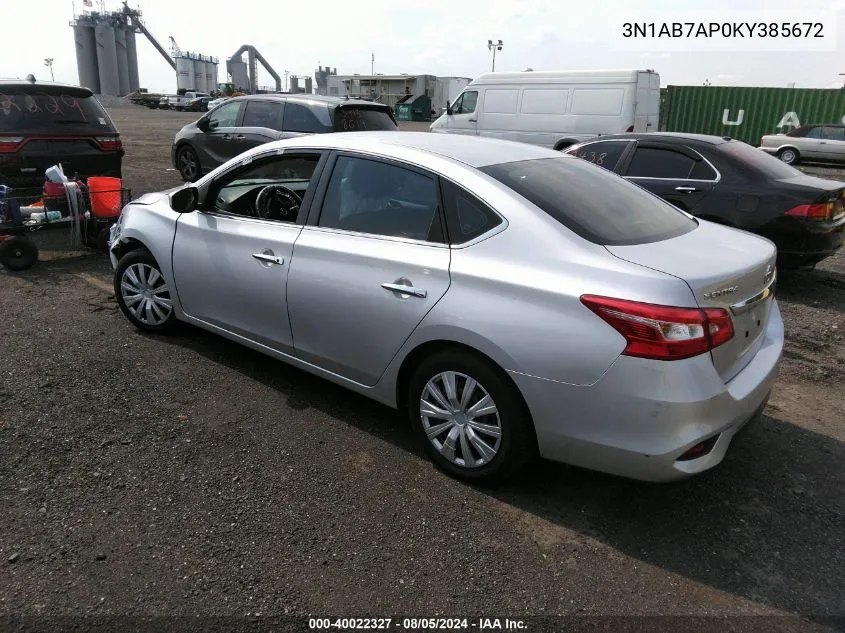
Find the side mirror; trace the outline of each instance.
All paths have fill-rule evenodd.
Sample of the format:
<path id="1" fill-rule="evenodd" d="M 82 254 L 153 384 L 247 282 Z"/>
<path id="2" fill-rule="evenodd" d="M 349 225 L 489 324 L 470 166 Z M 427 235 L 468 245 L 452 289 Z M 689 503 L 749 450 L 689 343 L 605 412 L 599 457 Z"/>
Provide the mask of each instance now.
<path id="1" fill-rule="evenodd" d="M 453 115 L 453 111 L 450 103 L 447 99 L 446 106 L 446 111 L 447 115 Z"/>
<path id="2" fill-rule="evenodd" d="M 209 128 L 209 119 L 205 117 L 201 117 L 203 118 L 198 119 L 196 123 L 197 126 L 201 131 L 206 132 Z"/>
<path id="3" fill-rule="evenodd" d="M 189 213 L 195 210 L 198 202 L 198 189 L 193 186 L 187 186 L 170 194 L 170 205 L 172 209 L 178 213 Z"/>

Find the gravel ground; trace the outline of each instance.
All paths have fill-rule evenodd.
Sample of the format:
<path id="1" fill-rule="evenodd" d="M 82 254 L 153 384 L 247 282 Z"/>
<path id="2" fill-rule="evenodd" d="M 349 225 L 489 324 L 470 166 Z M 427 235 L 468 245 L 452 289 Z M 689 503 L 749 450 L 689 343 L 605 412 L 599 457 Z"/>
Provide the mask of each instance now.
<path id="1" fill-rule="evenodd" d="M 813 271 L 784 277 L 778 292 L 788 334 L 781 376 L 763 420 L 736 443 L 720 468 L 677 484 L 647 485 L 548 463 L 538 464 L 504 487 L 491 490 L 464 485 L 439 473 L 416 448 L 406 425 L 390 410 L 213 335 L 190 329 L 170 338 L 141 335 L 120 314 L 112 296 L 109 264 L 103 255 L 47 253 L 38 266 L 21 274 L 0 273 L 0 306 L 4 335 L 0 340 L 0 496 L 5 518 L 0 524 L 0 615 L 10 631 L 15 618 L 25 618 L 30 630 L 71 627 L 56 617 L 222 616 L 229 628 L 245 629 L 255 615 L 420 616 L 590 615 L 595 616 L 737 616 L 719 630 L 845 630 L 845 607 L 845 408 L 841 392 L 845 370 L 845 252 Z M 126 143 L 125 181 L 135 194 L 179 184 L 168 158 L 174 131 L 196 116 L 134 108 L 112 110 Z M 693 630 L 694 620 L 629 620 L 663 629 Z M 187 630 L 193 620 L 171 620 L 156 630 Z M 292 628 L 307 629 L 305 619 L 283 620 Z M 620 630 L 625 621 L 616 620 L 607 629 Z"/>

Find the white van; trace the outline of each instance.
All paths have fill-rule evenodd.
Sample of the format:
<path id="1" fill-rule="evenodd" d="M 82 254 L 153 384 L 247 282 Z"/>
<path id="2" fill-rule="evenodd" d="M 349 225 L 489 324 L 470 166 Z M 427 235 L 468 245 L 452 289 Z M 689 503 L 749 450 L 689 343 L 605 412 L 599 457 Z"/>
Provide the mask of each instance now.
<path id="1" fill-rule="evenodd" d="M 550 147 L 559 150 L 597 135 L 627 132 L 657 131 L 660 99 L 660 77 L 654 70 L 595 70 L 591 71 L 529 71 L 509 73 L 487 73 L 472 81 L 441 116 L 429 126 L 432 132 L 487 136 Z"/>

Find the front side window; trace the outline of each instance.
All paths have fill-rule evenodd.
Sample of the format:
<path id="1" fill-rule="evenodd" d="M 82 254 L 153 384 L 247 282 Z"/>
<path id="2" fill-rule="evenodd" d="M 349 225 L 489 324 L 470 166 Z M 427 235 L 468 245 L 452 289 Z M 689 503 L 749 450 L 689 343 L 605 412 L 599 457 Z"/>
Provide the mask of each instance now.
<path id="1" fill-rule="evenodd" d="M 312 183 L 313 176 L 319 162 L 320 154 L 302 154 L 275 156 L 257 160 L 251 164 L 224 175 L 210 190 L 208 198 L 214 201 L 212 207 L 214 211 L 246 217 L 281 222 L 295 222 L 298 216 L 299 208 L 307 190 Z"/>
<path id="2" fill-rule="evenodd" d="M 341 156 L 337 160 L 328 186 L 319 221 L 319 226 L 388 237 L 396 237 L 427 241 L 442 242 L 443 236 L 438 213 L 438 196 L 436 182 L 434 178 L 400 166 L 384 162 L 349 156 Z"/>
<path id="3" fill-rule="evenodd" d="M 461 95 L 455 102 L 453 106 L 453 114 L 470 114 L 476 111 L 478 96 L 478 91 L 469 91 L 461 94 Z"/>
<path id="4" fill-rule="evenodd" d="M 236 126 L 241 103 L 235 102 L 222 105 L 210 114 L 209 118 L 210 128 L 232 127 Z"/>

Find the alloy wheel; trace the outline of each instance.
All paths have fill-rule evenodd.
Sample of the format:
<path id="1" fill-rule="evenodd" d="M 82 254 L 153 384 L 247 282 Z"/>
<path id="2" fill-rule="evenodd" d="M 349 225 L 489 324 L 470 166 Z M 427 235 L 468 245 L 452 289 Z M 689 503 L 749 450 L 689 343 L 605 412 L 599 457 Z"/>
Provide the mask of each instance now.
<path id="1" fill-rule="evenodd" d="M 502 427 L 498 409 L 488 391 L 472 377 L 462 373 L 451 371 L 444 371 L 436 375 L 427 382 L 420 398 L 420 415 L 424 432 L 437 451 L 453 464 L 469 469 L 481 467 L 490 463 L 498 453 L 502 438 Z"/>
<path id="2" fill-rule="evenodd" d="M 199 169 L 198 160 L 192 149 L 184 148 L 179 152 L 178 164 L 180 173 L 184 179 L 190 181 L 196 178 Z"/>
<path id="3" fill-rule="evenodd" d="M 120 285 L 121 297 L 126 307 L 139 322 L 148 325 L 157 326 L 165 323 L 172 313 L 172 303 L 168 285 L 159 271 L 148 264 L 142 263 L 134 263 L 126 268 L 121 278 Z"/>

